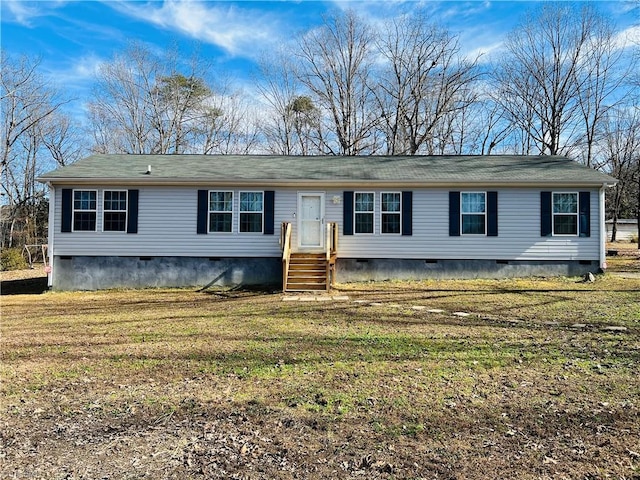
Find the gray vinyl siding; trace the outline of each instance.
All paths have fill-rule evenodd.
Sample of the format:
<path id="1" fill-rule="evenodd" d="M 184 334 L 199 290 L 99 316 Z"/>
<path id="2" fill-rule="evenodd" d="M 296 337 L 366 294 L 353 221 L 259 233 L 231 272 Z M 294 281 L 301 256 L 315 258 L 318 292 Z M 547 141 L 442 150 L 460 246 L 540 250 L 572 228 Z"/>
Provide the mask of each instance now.
<path id="1" fill-rule="evenodd" d="M 83 190 L 98 189 L 97 232 L 60 233 L 62 186 L 55 188 L 55 230 L 54 255 L 121 256 L 267 257 L 280 256 L 279 235 L 281 222 L 292 222 L 294 235 L 292 243 L 295 252 L 298 243 L 296 217 L 298 192 L 323 192 L 325 196 L 325 221 L 339 223 L 338 256 L 344 258 L 466 259 L 507 260 L 598 260 L 600 239 L 598 189 L 591 189 L 591 236 L 587 238 L 575 237 L 540 237 L 540 189 L 511 188 L 489 189 L 498 191 L 498 237 L 474 236 L 449 237 L 448 191 L 484 191 L 480 188 L 430 189 L 413 189 L 413 236 L 380 234 L 380 193 L 407 190 L 402 188 L 371 189 L 366 187 L 348 190 L 375 193 L 374 234 L 343 235 L 342 221 L 343 213 L 342 189 L 304 189 L 288 188 L 272 189 L 267 185 L 263 190 L 275 190 L 274 235 L 238 232 L 238 191 L 260 191 L 256 188 L 222 188 L 218 190 L 234 192 L 233 233 L 210 233 L 202 236 L 196 233 L 198 187 L 141 187 L 139 196 L 138 233 L 102 232 L 102 199 L 104 188 L 83 186 Z M 544 190 L 565 191 L 578 191 L 574 188 Z M 107 190 L 122 189 L 114 186 Z"/>
<path id="2" fill-rule="evenodd" d="M 449 237 L 449 189 L 413 190 L 413 236 L 380 235 L 380 191 L 376 191 L 375 218 L 375 234 L 346 236 L 340 237 L 339 256 L 347 258 L 396 258 L 419 259 L 476 259 L 499 260 L 590 260 L 599 258 L 598 197 L 598 190 L 591 190 L 591 237 L 540 237 L 540 189 L 490 189 L 498 191 L 498 236 L 468 235 Z M 458 191 L 483 191 L 475 187 L 468 189 L 450 189 Z M 561 191 L 577 191 L 577 189 L 561 189 Z"/>
<path id="3" fill-rule="evenodd" d="M 102 201 L 104 187 L 82 187 L 83 190 L 98 189 L 98 205 L 97 232 L 60 233 L 61 211 L 61 187 L 56 187 L 55 218 L 56 223 L 54 248 L 56 255 L 121 256 L 152 256 L 245 257 L 271 257 L 280 255 L 279 238 L 279 226 L 282 221 L 284 211 L 295 211 L 295 194 L 292 207 L 286 201 L 288 196 L 276 194 L 275 217 L 275 235 L 266 235 L 259 233 L 238 233 L 238 217 L 239 191 L 261 191 L 256 188 L 237 189 L 219 188 L 220 191 L 234 191 L 233 233 L 221 233 L 197 234 L 197 188 L 185 187 L 148 187 L 139 189 L 138 226 L 138 234 L 128 234 L 124 232 L 102 232 Z M 114 190 L 120 187 L 109 187 L 108 190 Z"/>

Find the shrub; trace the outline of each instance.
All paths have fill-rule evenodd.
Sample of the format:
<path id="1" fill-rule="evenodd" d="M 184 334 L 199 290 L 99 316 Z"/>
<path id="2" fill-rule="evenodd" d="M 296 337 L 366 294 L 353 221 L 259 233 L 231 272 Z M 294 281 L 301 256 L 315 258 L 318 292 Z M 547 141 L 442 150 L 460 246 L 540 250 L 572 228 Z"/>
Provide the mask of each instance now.
<path id="1" fill-rule="evenodd" d="M 13 270 L 24 269 L 28 267 L 28 265 L 22 254 L 21 249 L 17 248 L 10 248 L 4 249 L 0 252 L 0 271 L 8 271 Z"/>
<path id="2" fill-rule="evenodd" d="M 634 243 L 637 244 L 638 242 L 638 235 L 636 234 L 632 235 L 631 235 L 630 239 L 630 243 Z"/>

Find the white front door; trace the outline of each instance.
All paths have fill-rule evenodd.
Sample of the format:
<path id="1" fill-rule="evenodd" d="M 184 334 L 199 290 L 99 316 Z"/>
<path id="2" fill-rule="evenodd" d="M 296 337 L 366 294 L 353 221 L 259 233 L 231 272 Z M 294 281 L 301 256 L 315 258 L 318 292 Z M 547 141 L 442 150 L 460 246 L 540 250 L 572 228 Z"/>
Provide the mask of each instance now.
<path id="1" fill-rule="evenodd" d="M 324 244 L 324 236 L 322 235 L 324 222 L 324 193 L 298 193 L 298 216 L 299 246 L 302 248 L 322 248 Z"/>

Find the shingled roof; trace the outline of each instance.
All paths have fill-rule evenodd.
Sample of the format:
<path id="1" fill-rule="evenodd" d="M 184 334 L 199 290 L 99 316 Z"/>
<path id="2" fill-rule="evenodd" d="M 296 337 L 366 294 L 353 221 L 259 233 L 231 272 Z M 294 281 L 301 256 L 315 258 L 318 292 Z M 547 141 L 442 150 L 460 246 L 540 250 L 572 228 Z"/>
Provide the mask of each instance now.
<path id="1" fill-rule="evenodd" d="M 453 185 L 542 185 L 599 186 L 617 182 L 614 178 L 561 156 L 528 156 L 508 155 L 474 156 L 285 156 L 260 155 L 94 155 L 43 175 L 37 180 L 54 184 L 142 184 L 203 185 L 207 184 L 246 185 L 268 184 L 273 185 L 310 185 L 389 184 L 424 186 Z"/>

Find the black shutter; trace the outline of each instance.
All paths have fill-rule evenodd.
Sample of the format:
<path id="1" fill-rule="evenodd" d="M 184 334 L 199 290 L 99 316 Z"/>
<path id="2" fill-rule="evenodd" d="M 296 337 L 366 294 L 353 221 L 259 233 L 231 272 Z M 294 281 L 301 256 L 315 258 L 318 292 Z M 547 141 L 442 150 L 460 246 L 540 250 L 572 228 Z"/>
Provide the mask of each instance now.
<path id="1" fill-rule="evenodd" d="M 353 235 L 353 231 L 354 199 L 354 191 L 343 191 L 343 224 L 344 222 L 343 231 L 343 235 Z"/>
<path id="2" fill-rule="evenodd" d="M 449 236 L 460 236 L 460 191 L 450 191 L 449 194 Z"/>
<path id="3" fill-rule="evenodd" d="M 401 221 L 402 225 L 402 235 L 412 235 L 412 191 L 402 191 L 402 217 Z"/>
<path id="4" fill-rule="evenodd" d="M 541 191 L 541 201 L 540 205 L 541 219 L 540 217 L 541 225 L 541 236 L 545 237 L 548 236 L 552 236 L 552 192 L 548 191 Z"/>
<path id="5" fill-rule="evenodd" d="M 132 234 L 138 234 L 138 210 L 139 190 L 135 189 L 136 190 L 128 190 L 128 201 L 127 208 L 128 206 L 127 219 L 127 233 Z"/>
<path id="6" fill-rule="evenodd" d="M 498 236 L 498 192 L 494 191 L 488 191 L 487 194 L 487 236 Z"/>
<path id="7" fill-rule="evenodd" d="M 274 235 L 274 223 L 275 191 L 264 191 L 264 234 L 270 235 Z"/>
<path id="8" fill-rule="evenodd" d="M 72 218 L 73 214 L 72 209 L 73 204 L 72 193 L 72 189 L 62 189 L 62 196 L 61 209 L 62 213 L 61 226 L 61 232 L 72 232 Z"/>
<path id="9" fill-rule="evenodd" d="M 208 202 L 208 190 L 198 190 L 197 197 L 197 234 L 207 234 L 207 230 Z"/>
<path id="10" fill-rule="evenodd" d="M 579 192 L 579 237 L 590 237 L 590 192 L 586 191 L 581 191 L 583 192 Z"/>

